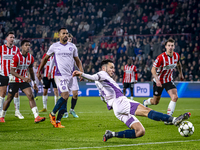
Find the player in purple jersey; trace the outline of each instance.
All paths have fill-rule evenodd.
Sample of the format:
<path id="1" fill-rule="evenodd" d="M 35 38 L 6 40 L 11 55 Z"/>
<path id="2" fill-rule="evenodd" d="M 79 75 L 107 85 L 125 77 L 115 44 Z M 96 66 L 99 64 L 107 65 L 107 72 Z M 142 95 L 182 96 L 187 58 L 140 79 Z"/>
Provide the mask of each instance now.
<path id="1" fill-rule="evenodd" d="M 54 77 L 57 87 L 61 94 L 61 97 L 57 102 L 53 110 L 49 115 L 50 119 L 50 121 L 54 127 L 59 128 L 63 128 L 65 127 L 61 125 L 61 119 L 64 113 L 64 111 L 59 111 L 59 112 L 56 120 L 55 116 L 57 112 L 66 101 L 68 100 L 69 94 L 71 92 L 73 83 L 73 78 L 72 76 L 74 64 L 76 62 L 77 67 L 83 72 L 82 64 L 78 56 L 78 51 L 76 47 L 73 43 L 68 42 L 68 31 L 66 28 L 62 28 L 58 30 L 59 34 L 59 37 L 60 41 L 53 44 L 52 44 L 47 52 L 45 57 L 42 59 L 39 70 L 37 75 L 38 79 L 42 78 L 40 73 L 50 56 L 54 56 L 54 59 L 56 66 L 55 76 Z"/>
<path id="2" fill-rule="evenodd" d="M 177 126 L 184 120 L 189 118 L 191 114 L 189 112 L 179 116 L 180 117 L 173 117 L 153 110 L 144 106 L 138 102 L 133 100 L 131 100 L 124 96 L 119 86 L 112 78 L 114 74 L 115 70 L 115 66 L 111 60 L 103 60 L 101 64 L 101 69 L 103 70 L 93 75 L 86 74 L 82 72 L 77 70 L 73 72 L 73 76 L 80 76 L 89 80 L 95 81 L 96 86 L 99 90 L 101 97 L 102 100 L 107 103 L 107 108 L 110 109 L 108 110 L 113 109 L 115 115 L 118 119 L 126 124 L 130 129 L 128 130 L 117 132 L 113 132 L 107 129 L 103 137 L 103 141 L 105 142 L 109 139 L 113 137 L 124 138 L 137 138 L 142 136 L 145 134 L 145 130 L 143 126 L 140 122 L 135 116 L 143 116 L 156 121 L 166 121 L 171 122 L 176 126 Z"/>

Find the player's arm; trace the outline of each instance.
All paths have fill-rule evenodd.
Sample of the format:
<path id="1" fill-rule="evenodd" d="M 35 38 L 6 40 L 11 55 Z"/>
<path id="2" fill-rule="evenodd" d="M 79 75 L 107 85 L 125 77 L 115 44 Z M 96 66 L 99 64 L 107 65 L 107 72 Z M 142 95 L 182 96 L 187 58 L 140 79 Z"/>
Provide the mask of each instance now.
<path id="1" fill-rule="evenodd" d="M 84 72 L 82 65 L 82 63 L 79 58 L 80 57 L 74 57 L 74 61 L 75 60 L 77 66 L 81 72 Z"/>
<path id="2" fill-rule="evenodd" d="M 30 76 L 34 84 L 33 87 L 34 91 L 35 89 L 37 93 L 38 92 L 38 88 L 36 84 L 35 77 L 33 69 L 33 64 L 32 64 L 28 67 Z"/>
<path id="3" fill-rule="evenodd" d="M 182 66 L 180 62 L 180 61 L 177 62 L 177 66 L 180 76 L 180 80 L 183 81 L 184 79 L 183 73 L 182 70 Z"/>
<path id="4" fill-rule="evenodd" d="M 162 85 L 159 79 L 158 78 L 156 70 L 156 67 L 152 66 L 151 72 L 153 77 L 154 77 L 156 81 L 156 84 L 158 87 L 162 87 Z"/>
<path id="5" fill-rule="evenodd" d="M 41 71 L 44 67 L 50 57 L 50 56 L 46 54 L 41 61 L 41 62 L 38 68 L 37 76 L 40 81 L 41 79 Z"/>
<path id="6" fill-rule="evenodd" d="M 84 78 L 88 80 L 95 81 L 99 81 L 100 77 L 101 76 L 97 74 L 99 73 L 93 74 L 95 75 L 90 75 L 77 70 L 76 69 L 73 73 L 73 78 L 75 76 L 79 76 Z"/>

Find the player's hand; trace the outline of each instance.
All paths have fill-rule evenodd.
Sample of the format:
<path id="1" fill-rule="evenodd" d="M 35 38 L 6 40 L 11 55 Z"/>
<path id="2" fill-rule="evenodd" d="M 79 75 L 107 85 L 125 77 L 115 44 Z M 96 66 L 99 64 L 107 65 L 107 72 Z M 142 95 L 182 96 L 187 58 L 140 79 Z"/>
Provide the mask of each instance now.
<path id="1" fill-rule="evenodd" d="M 138 82 L 136 81 L 133 83 L 136 84 Z"/>
<path id="2" fill-rule="evenodd" d="M 37 94 L 38 92 L 38 88 L 36 84 L 35 85 L 34 83 L 33 88 L 36 92 Z"/>
<path id="3" fill-rule="evenodd" d="M 38 71 L 37 75 L 36 75 L 40 82 L 41 78 L 42 79 L 40 71 L 39 73 Z"/>
<path id="4" fill-rule="evenodd" d="M 79 77 L 79 80 L 82 81 L 85 79 L 83 77 Z"/>
<path id="5" fill-rule="evenodd" d="M 162 87 L 162 85 L 160 81 L 158 80 L 156 80 L 156 84 L 158 87 Z"/>
<path id="6" fill-rule="evenodd" d="M 82 74 L 83 73 L 77 70 L 75 70 L 72 75 L 73 77 L 76 76 L 81 76 Z"/>
<path id="7" fill-rule="evenodd" d="M 24 81 L 28 83 L 32 81 L 31 80 L 30 78 L 24 78 Z"/>
<path id="8" fill-rule="evenodd" d="M 52 79 L 51 78 L 51 73 L 48 73 L 48 80 Z"/>

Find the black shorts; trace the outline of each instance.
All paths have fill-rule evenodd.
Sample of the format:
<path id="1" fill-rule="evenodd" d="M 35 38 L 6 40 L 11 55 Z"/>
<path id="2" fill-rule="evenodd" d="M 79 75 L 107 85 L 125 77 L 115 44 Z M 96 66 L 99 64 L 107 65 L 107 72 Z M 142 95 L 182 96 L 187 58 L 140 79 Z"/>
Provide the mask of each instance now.
<path id="1" fill-rule="evenodd" d="M 171 89 L 177 88 L 176 87 L 173 81 L 172 81 L 170 82 L 169 82 L 162 84 L 162 87 L 158 87 L 154 81 L 153 84 L 153 95 L 158 96 L 160 96 L 162 93 L 163 89 L 165 89 L 167 91 Z"/>
<path id="2" fill-rule="evenodd" d="M 0 75 L 0 86 L 8 86 L 9 78 L 8 76 L 4 76 Z"/>
<path id="3" fill-rule="evenodd" d="M 16 93 L 16 91 L 17 93 L 20 87 L 21 90 L 22 91 L 27 88 L 31 87 L 29 83 L 25 82 L 21 83 L 11 83 L 9 84 L 8 93 L 12 94 L 12 95 Z"/>
<path id="4" fill-rule="evenodd" d="M 134 87 L 134 82 L 130 83 L 124 83 L 123 86 L 124 88 L 128 88 L 133 89 Z"/>
<path id="5" fill-rule="evenodd" d="M 49 81 L 47 77 L 43 77 L 43 88 L 46 89 L 50 88 L 51 82 L 53 87 L 53 88 L 57 88 L 56 84 L 54 80 L 55 79 L 50 79 Z"/>

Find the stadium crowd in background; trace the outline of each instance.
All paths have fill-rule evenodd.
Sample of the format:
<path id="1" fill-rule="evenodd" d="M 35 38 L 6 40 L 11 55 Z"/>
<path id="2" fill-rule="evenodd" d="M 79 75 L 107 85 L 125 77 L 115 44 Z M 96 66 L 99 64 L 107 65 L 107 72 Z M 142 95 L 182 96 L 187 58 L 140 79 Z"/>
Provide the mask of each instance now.
<path id="1" fill-rule="evenodd" d="M 122 0 L 109 0 L 105 1 L 97 0 L 53 0 L 37 1 L 20 0 L 16 1 L 12 0 L 8 1 L 2 0 L 0 7 L 0 39 L 2 45 L 8 31 L 15 31 L 16 38 L 15 45 L 19 46 L 22 39 L 31 39 L 32 48 L 31 53 L 39 64 L 44 53 L 46 53 L 50 45 L 58 39 L 58 29 L 65 26 L 74 37 L 72 42 L 78 45 L 79 54 L 85 73 L 93 74 L 99 71 L 101 61 L 106 58 L 112 59 L 115 63 L 116 69 L 115 81 L 122 82 L 123 76 L 123 67 L 126 63 L 128 58 L 133 59 L 133 63 L 138 69 L 138 82 L 151 81 L 152 79 L 150 70 L 156 57 L 160 54 L 165 51 L 164 46 L 165 41 L 171 36 L 175 41 L 175 51 L 180 54 L 184 77 L 186 81 L 200 81 L 200 58 L 199 54 L 200 32 L 200 2 L 193 0 L 180 1 L 176 0 L 159 1 L 157 0 L 140 0 L 136 1 Z M 176 68 L 173 73 L 175 82 L 179 80 L 178 71 Z M 102 31 L 104 36 L 91 38 L 91 36 L 97 35 Z M 164 34 L 175 34 L 173 35 L 162 35 Z"/>

